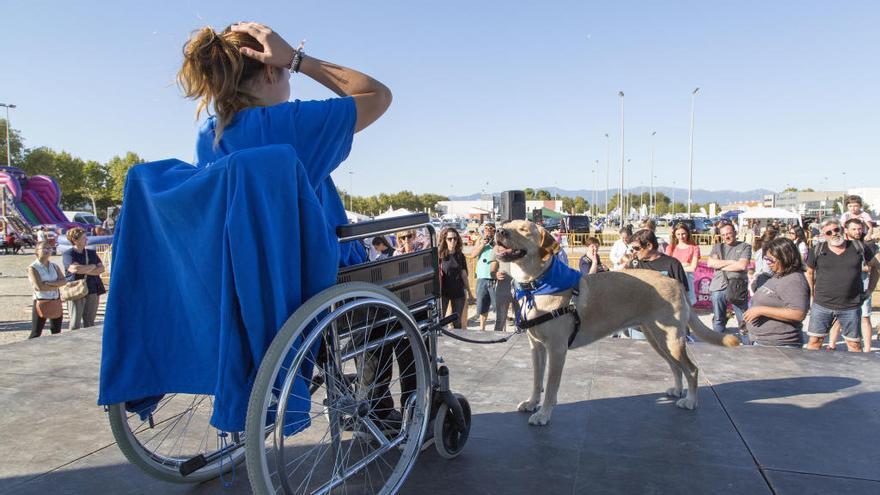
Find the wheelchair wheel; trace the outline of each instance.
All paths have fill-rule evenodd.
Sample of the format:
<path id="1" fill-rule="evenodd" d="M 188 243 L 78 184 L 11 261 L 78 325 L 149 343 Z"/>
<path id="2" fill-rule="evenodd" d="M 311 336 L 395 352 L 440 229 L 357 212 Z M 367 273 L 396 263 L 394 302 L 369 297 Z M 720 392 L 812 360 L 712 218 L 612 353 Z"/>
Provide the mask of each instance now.
<path id="1" fill-rule="evenodd" d="M 471 409 L 469 403 L 465 397 L 459 394 L 453 394 L 461 406 L 464 417 L 465 428 L 463 431 L 459 429 L 456 423 L 453 419 L 448 406 L 444 403 L 441 404 L 437 412 L 434 422 L 434 442 L 435 448 L 441 457 L 448 459 L 452 459 L 458 456 L 463 450 L 468 438 L 471 422 Z"/>
<path id="2" fill-rule="evenodd" d="M 333 286 L 306 301 L 282 327 L 262 360 L 250 398 L 245 432 L 255 434 L 246 445 L 247 466 L 252 488 L 255 494 L 344 493 L 395 493 L 404 482 L 420 450 L 429 418 L 431 380 L 430 361 L 420 332 L 407 307 L 388 291 L 371 284 L 356 282 Z M 274 421 L 267 436 L 261 436 L 268 423 Z"/>
<path id="3" fill-rule="evenodd" d="M 208 423 L 213 411 L 213 396 L 205 395 L 169 394 L 162 398 L 143 421 L 137 412 L 127 412 L 123 403 L 109 405 L 108 410 L 111 429 L 119 447 L 127 459 L 152 477 L 168 482 L 181 483 L 197 483 L 213 479 L 227 472 L 244 460 L 244 451 L 239 433 L 229 434 L 228 442 L 232 447 L 219 445 L 218 431 Z"/>

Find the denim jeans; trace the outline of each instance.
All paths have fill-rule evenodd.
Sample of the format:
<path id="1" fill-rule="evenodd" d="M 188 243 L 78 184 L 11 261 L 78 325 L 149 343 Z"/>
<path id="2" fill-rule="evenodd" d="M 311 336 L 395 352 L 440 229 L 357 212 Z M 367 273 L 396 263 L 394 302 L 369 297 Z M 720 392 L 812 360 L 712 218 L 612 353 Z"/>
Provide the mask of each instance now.
<path id="1" fill-rule="evenodd" d="M 713 313 L 713 330 L 719 333 L 724 333 L 728 321 L 727 312 L 727 308 L 728 302 L 725 290 L 719 291 L 711 291 L 711 297 Z M 744 312 L 747 310 L 747 302 L 740 306 L 731 303 L 738 325 L 742 325 Z"/>
<path id="2" fill-rule="evenodd" d="M 810 321 L 807 335 L 814 337 L 825 337 L 828 333 L 834 321 L 837 320 L 840 324 L 841 333 L 846 340 L 856 342 L 861 340 L 860 328 L 861 312 L 860 306 L 854 308 L 842 310 L 836 310 L 824 307 L 814 302 L 810 310 Z"/>

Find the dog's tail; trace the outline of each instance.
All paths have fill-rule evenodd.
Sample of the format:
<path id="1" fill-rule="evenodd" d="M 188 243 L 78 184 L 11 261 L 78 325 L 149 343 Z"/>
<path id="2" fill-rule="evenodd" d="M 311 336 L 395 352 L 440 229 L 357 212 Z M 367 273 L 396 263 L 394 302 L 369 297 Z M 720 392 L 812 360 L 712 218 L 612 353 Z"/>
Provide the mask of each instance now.
<path id="1" fill-rule="evenodd" d="M 731 347 L 735 347 L 740 345 L 740 341 L 736 336 L 729 334 L 721 334 L 716 332 L 704 325 L 692 308 L 689 308 L 689 313 L 688 326 L 695 335 L 702 341 L 715 345 Z"/>

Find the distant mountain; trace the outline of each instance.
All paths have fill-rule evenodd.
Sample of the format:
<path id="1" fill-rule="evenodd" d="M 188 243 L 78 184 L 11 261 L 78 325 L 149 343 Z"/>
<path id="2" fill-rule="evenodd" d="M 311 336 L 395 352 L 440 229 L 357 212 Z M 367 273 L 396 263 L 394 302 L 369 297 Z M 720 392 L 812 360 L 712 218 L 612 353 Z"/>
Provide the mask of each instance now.
<path id="1" fill-rule="evenodd" d="M 765 194 L 773 194 L 774 190 L 758 189 L 746 191 L 737 191 L 725 190 L 713 191 L 696 188 L 693 192 L 693 202 L 698 203 L 705 203 L 713 201 L 721 205 L 742 201 L 749 201 L 762 200 Z M 539 187 L 534 190 L 544 189 L 554 195 L 559 194 L 559 198 L 567 196 L 572 197 L 581 196 L 591 202 L 593 190 L 565 190 L 554 187 Z M 657 186 L 655 192 L 660 192 L 672 198 L 674 196 L 675 202 L 685 203 L 687 199 L 687 188 L 674 188 Z M 449 196 L 450 200 L 480 200 L 480 193 L 461 196 Z M 647 188 L 627 189 L 627 193 L 636 194 L 647 191 Z M 599 205 L 604 203 L 605 191 L 601 190 L 597 191 Z M 608 191 L 609 197 L 617 193 L 617 188 Z"/>

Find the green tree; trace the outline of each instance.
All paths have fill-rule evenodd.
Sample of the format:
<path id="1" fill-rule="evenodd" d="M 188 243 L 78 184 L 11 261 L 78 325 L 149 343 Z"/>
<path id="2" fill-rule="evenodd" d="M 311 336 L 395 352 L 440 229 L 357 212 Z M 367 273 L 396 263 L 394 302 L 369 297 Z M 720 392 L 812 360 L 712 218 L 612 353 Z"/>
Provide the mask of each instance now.
<path id="1" fill-rule="evenodd" d="M 529 188 L 525 188 L 524 191 L 526 200 L 535 200 L 535 193 L 533 189 Z"/>
<path id="2" fill-rule="evenodd" d="M 9 145 L 12 151 L 11 156 L 11 166 L 20 166 L 23 160 L 25 152 L 21 135 L 19 130 L 10 127 L 9 132 Z M 6 166 L 7 162 L 7 150 L 6 133 L 7 123 L 6 119 L 0 119 L 0 165 Z"/>
<path id="3" fill-rule="evenodd" d="M 85 201 L 85 197 L 82 193 L 82 185 L 84 178 L 84 168 L 85 164 L 83 160 L 65 151 L 56 154 L 54 159 L 55 169 L 53 177 L 61 191 L 61 204 L 63 209 L 75 209 L 81 207 Z"/>
<path id="4" fill-rule="evenodd" d="M 110 186 L 110 179 L 107 166 L 95 161 L 87 161 L 83 167 L 83 180 L 81 184 L 80 193 L 91 201 L 93 212 L 98 217 L 99 206 L 99 202 L 103 210 L 108 206 L 111 199 L 112 192 Z"/>
<path id="5" fill-rule="evenodd" d="M 26 150 L 20 166 L 28 176 L 39 175 L 55 176 L 55 162 L 56 152 L 45 146 Z"/>
<path id="6" fill-rule="evenodd" d="M 535 194 L 535 199 L 538 200 L 552 200 L 553 198 L 551 194 L 547 191 L 542 189 L 538 190 Z"/>
<path id="7" fill-rule="evenodd" d="M 574 214 L 574 199 L 567 196 L 562 198 L 562 210 L 570 214 Z"/>
<path id="8" fill-rule="evenodd" d="M 586 199 L 581 196 L 577 196 L 574 200 L 573 208 L 575 213 L 582 213 L 586 212 L 589 208 L 589 204 Z"/>
<path id="9" fill-rule="evenodd" d="M 118 204 L 122 202 L 125 182 L 129 170 L 133 165 L 146 162 L 134 152 L 129 151 L 123 156 L 115 156 L 105 164 L 108 175 L 108 183 L 110 191 L 110 200 Z"/>

